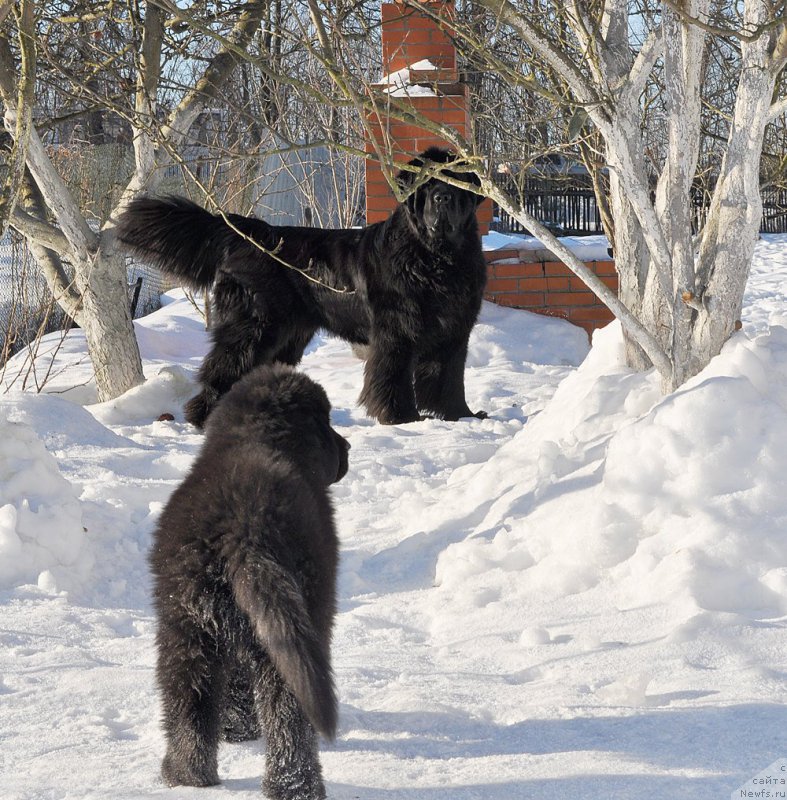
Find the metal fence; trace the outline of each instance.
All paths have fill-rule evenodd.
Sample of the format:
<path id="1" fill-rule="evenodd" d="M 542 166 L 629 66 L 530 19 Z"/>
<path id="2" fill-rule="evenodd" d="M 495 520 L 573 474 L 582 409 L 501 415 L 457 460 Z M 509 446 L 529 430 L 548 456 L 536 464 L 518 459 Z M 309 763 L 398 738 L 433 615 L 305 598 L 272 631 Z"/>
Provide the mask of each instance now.
<path id="1" fill-rule="evenodd" d="M 783 233 L 787 232 L 787 189 L 773 189 L 762 191 L 763 209 L 763 215 L 760 228 L 760 232 L 767 233 Z"/>
<path id="2" fill-rule="evenodd" d="M 0 244 L 0 368 L 12 356 L 21 350 L 30 347 L 41 335 L 66 329 L 74 324 L 56 303 L 23 238 L 12 232 Z M 134 318 L 141 317 L 160 307 L 160 294 L 171 286 L 159 271 L 129 260 L 127 266 L 130 305 Z"/>
<path id="3" fill-rule="evenodd" d="M 588 235 L 604 233 L 594 193 L 588 176 L 580 176 L 549 178 L 527 178 L 521 185 L 509 176 L 500 176 L 499 185 L 514 196 L 519 198 L 524 209 L 554 233 L 565 235 Z M 760 228 L 760 233 L 787 233 L 787 188 L 767 188 L 762 190 L 763 212 Z M 500 232 L 529 233 L 527 229 L 503 210 L 495 206 L 491 228 Z M 704 222 L 710 199 L 710 191 L 697 189 L 694 193 L 695 225 L 699 226 Z"/>

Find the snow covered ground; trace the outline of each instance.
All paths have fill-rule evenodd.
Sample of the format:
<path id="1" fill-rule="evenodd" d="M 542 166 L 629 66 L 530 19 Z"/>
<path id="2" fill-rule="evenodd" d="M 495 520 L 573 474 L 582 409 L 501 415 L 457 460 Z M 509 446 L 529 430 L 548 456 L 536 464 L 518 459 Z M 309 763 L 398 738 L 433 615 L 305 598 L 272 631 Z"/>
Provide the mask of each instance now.
<path id="1" fill-rule="evenodd" d="M 787 753 L 787 244 L 787 237 L 767 237 L 759 246 L 740 331 L 707 370 L 671 397 L 660 397 L 654 375 L 633 374 L 622 365 L 618 325 L 597 333 L 590 355 L 583 332 L 564 322 L 486 304 L 472 340 L 466 379 L 469 404 L 489 411 L 490 419 L 382 427 L 355 407 L 363 365 L 337 340 L 316 339 L 302 364 L 333 400 L 335 426 L 352 442 L 350 473 L 333 491 L 342 543 L 340 602 L 333 653 L 341 704 L 339 738 L 323 746 L 322 759 L 331 800 L 515 800 L 519 798 L 729 798 L 747 780 Z M 162 309 L 136 323 L 149 381 L 113 403 L 96 405 L 81 332 L 73 331 L 59 352 L 44 395 L 20 391 L 21 379 L 0 401 L 0 796 L 9 800 L 259 797 L 262 743 L 222 746 L 219 788 L 166 790 L 157 777 L 162 745 L 153 675 L 154 637 L 145 554 L 158 513 L 190 465 L 202 438 L 183 421 L 181 409 L 207 341 L 194 306 L 176 290 Z M 770 787 L 771 797 L 787 796 L 787 786 Z M 155 421 L 164 412 L 175 413 L 176 422 Z"/>

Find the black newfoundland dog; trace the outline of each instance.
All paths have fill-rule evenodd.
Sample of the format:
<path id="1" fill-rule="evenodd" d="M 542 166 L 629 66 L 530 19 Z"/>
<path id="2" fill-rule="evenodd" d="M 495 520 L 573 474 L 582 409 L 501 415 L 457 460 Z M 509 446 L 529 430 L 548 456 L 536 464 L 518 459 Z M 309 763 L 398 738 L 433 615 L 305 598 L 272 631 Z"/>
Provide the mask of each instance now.
<path id="1" fill-rule="evenodd" d="M 321 387 L 285 365 L 258 366 L 234 385 L 211 414 L 203 447 L 188 476 L 172 496 L 162 514 L 150 558 L 154 579 L 154 602 L 158 619 L 157 678 L 161 693 L 167 750 L 161 770 L 168 785 L 208 786 L 218 784 L 217 753 L 220 735 L 232 740 L 254 737 L 262 730 L 267 738 L 267 768 L 263 788 L 271 800 L 320 800 L 325 797 L 315 731 L 332 738 L 337 723 L 337 706 L 330 665 L 330 639 L 334 614 L 338 543 L 327 488 L 347 473 L 349 444 L 329 426 L 329 401 Z"/>
<path id="2" fill-rule="evenodd" d="M 472 413 L 465 400 L 464 371 L 469 336 L 479 313 L 486 276 L 475 212 L 481 196 L 430 176 L 425 169 L 448 165 L 441 174 L 478 186 L 478 176 L 463 170 L 448 151 L 433 147 L 409 163 L 424 170 L 399 172 L 398 183 L 413 191 L 387 220 L 361 229 L 323 229 L 269 225 L 262 220 L 229 214 L 227 221 L 182 198 L 138 199 L 120 217 L 118 235 L 131 253 L 199 290 L 214 286 L 213 346 L 200 368 L 201 391 L 186 405 L 186 419 L 201 428 L 218 399 L 245 373 L 256 365 L 277 361 L 296 366 L 314 333 L 321 328 L 352 343 L 369 346 L 360 401 L 370 415 L 387 424 L 404 423 L 420 419 L 419 412 L 451 420 L 469 416 L 484 417 L 484 412 Z"/>

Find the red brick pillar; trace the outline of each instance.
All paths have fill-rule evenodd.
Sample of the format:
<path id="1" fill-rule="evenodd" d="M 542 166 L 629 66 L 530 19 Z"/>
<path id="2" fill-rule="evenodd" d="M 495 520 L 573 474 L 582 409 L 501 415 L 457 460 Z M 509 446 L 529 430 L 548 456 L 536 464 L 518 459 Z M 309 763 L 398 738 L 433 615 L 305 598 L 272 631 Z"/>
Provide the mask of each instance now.
<path id="1" fill-rule="evenodd" d="M 382 2 L 382 57 L 383 75 L 389 78 L 378 87 L 379 113 L 370 118 L 373 141 L 367 142 L 367 153 L 391 152 L 396 162 L 406 162 L 429 147 L 448 144 L 422 127 L 393 119 L 385 112 L 386 86 L 398 100 L 405 100 L 420 114 L 430 120 L 451 126 L 467 139 L 472 138 L 468 87 L 458 80 L 456 51 L 448 33 L 455 11 L 453 0 L 425 0 L 436 18 L 407 7 L 400 2 Z M 535 258 L 526 251 L 492 251 L 486 254 L 489 270 L 486 298 L 500 304 L 564 318 L 585 328 L 589 333 L 612 319 L 611 313 L 589 289 L 562 263 L 552 261 L 548 252 Z M 366 190 L 367 224 L 385 220 L 397 203 L 377 160 L 366 161 Z M 613 263 L 605 260 L 588 264 L 612 289 L 618 287 Z M 480 233 L 487 234 L 492 214 L 491 202 L 486 201 L 478 208 Z"/>
<path id="2" fill-rule="evenodd" d="M 382 2 L 382 57 L 383 75 L 389 79 L 388 90 L 398 100 L 405 100 L 419 113 L 430 120 L 450 126 L 469 139 L 470 125 L 468 87 L 458 81 L 455 49 L 447 31 L 455 12 L 453 0 L 428 0 L 438 19 L 433 19 L 398 2 Z M 391 151 L 395 161 L 406 162 L 429 147 L 448 144 L 426 129 L 390 118 L 385 112 L 385 85 L 380 85 L 381 111 L 371 121 L 372 134 L 378 146 L 385 152 Z M 397 204 L 378 162 L 370 159 L 366 163 L 366 198 L 367 224 L 384 220 Z M 478 212 L 481 232 L 486 234 L 491 217 L 491 203 L 484 202 Z M 372 142 L 367 142 L 367 152 L 374 153 L 376 148 Z"/>

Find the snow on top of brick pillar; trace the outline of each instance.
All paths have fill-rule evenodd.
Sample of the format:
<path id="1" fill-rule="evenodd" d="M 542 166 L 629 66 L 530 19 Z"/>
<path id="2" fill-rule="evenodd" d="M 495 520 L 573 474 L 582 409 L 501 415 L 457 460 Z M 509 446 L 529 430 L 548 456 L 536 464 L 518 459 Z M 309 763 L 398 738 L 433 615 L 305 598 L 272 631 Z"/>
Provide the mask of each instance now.
<path id="1" fill-rule="evenodd" d="M 430 85 L 424 85 L 424 77 L 420 73 L 432 73 L 439 74 L 440 69 L 428 59 L 423 59 L 382 77 L 376 85 L 384 87 L 383 91 L 393 97 L 418 96 L 438 96 Z M 419 72 L 417 76 L 412 75 Z"/>

